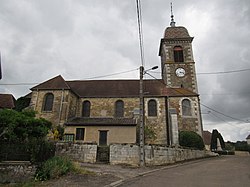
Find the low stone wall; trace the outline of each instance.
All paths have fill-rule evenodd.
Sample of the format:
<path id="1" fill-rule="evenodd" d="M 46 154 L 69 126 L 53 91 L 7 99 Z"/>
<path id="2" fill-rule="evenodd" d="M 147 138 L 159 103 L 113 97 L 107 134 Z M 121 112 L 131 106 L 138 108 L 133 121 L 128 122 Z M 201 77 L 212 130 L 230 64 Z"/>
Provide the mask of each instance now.
<path id="1" fill-rule="evenodd" d="M 24 182 L 32 179 L 35 175 L 35 174 L 37 167 L 29 162 L 27 161 L 3 161 L 5 162 L 0 162 L 0 183 L 11 183 Z"/>
<path id="2" fill-rule="evenodd" d="M 160 165 L 174 163 L 180 161 L 195 159 L 202 158 L 207 156 L 206 151 L 197 150 L 185 149 L 177 148 L 173 148 L 162 146 L 150 145 L 152 146 L 145 146 L 145 161 L 146 165 L 150 166 L 151 165 Z M 128 144 L 124 145 L 120 144 L 114 144 L 110 145 L 110 164 L 122 164 L 139 165 L 139 146 L 137 145 Z"/>
<path id="3" fill-rule="evenodd" d="M 84 162 L 95 163 L 96 161 L 97 149 L 97 145 L 95 144 L 74 143 L 72 143 L 58 142 L 56 145 L 56 155 L 59 156 L 68 156 L 70 159 L 79 161 Z"/>
<path id="4" fill-rule="evenodd" d="M 138 165 L 139 161 L 139 146 L 132 144 L 111 144 L 110 147 L 110 164 L 125 164 L 134 165 Z"/>

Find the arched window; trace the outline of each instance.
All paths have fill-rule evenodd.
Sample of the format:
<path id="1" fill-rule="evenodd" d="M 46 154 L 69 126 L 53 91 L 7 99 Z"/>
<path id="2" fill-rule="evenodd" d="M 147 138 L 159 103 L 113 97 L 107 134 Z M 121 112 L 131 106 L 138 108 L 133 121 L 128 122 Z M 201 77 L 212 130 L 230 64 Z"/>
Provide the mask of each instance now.
<path id="1" fill-rule="evenodd" d="M 184 62 L 183 54 L 183 50 L 181 46 L 175 46 L 174 49 L 174 62 Z"/>
<path id="2" fill-rule="evenodd" d="M 52 111 L 53 106 L 54 96 L 52 93 L 48 93 L 44 96 L 43 111 Z"/>
<path id="3" fill-rule="evenodd" d="M 148 106 L 148 116 L 157 116 L 157 104 L 155 100 L 151 99 L 150 101 L 149 99 Z"/>
<path id="4" fill-rule="evenodd" d="M 83 102 L 82 107 L 82 117 L 90 117 L 90 113 L 91 103 L 87 100 Z"/>
<path id="5" fill-rule="evenodd" d="M 122 100 L 118 100 L 117 102 L 116 100 L 115 107 L 115 117 L 124 117 L 124 102 Z"/>
<path id="6" fill-rule="evenodd" d="M 191 104 L 190 100 L 186 99 L 182 100 L 182 115 L 185 116 L 191 116 L 192 115 L 191 110 Z"/>

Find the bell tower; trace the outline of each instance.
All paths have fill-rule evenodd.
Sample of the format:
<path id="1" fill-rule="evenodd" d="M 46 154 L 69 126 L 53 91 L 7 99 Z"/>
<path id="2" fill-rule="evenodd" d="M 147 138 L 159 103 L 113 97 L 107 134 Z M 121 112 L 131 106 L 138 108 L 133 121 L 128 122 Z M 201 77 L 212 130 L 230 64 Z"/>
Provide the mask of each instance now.
<path id="1" fill-rule="evenodd" d="M 184 88 L 194 92 L 198 94 L 197 83 L 195 68 L 195 64 L 193 56 L 192 45 L 193 37 L 190 37 L 188 30 L 184 27 L 175 25 L 173 12 L 172 11 L 172 4 L 171 7 L 171 19 L 170 26 L 165 29 L 164 37 L 161 39 L 159 52 L 159 56 L 161 56 L 162 77 L 167 87 L 178 88 Z"/>

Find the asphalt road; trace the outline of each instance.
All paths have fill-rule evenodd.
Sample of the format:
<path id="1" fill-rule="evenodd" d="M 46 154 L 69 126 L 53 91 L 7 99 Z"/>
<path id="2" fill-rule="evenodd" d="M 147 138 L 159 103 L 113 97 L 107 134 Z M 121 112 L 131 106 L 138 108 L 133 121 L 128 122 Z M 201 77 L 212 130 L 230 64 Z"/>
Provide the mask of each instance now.
<path id="1" fill-rule="evenodd" d="M 250 156 L 223 156 L 217 158 L 201 160 L 196 162 L 185 163 L 175 167 L 168 168 L 161 170 L 135 178 L 125 182 L 118 186 L 123 187 L 173 187 L 236 187 L 250 187 Z"/>

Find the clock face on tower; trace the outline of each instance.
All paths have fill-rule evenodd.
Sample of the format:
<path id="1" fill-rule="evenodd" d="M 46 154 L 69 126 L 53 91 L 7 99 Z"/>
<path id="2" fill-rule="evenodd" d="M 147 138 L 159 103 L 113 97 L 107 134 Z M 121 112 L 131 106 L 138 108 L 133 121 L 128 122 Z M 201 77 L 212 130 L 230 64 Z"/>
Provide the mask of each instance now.
<path id="1" fill-rule="evenodd" d="M 181 68 L 177 68 L 176 71 L 175 71 L 177 76 L 180 77 L 184 77 L 185 75 L 185 69 Z"/>

